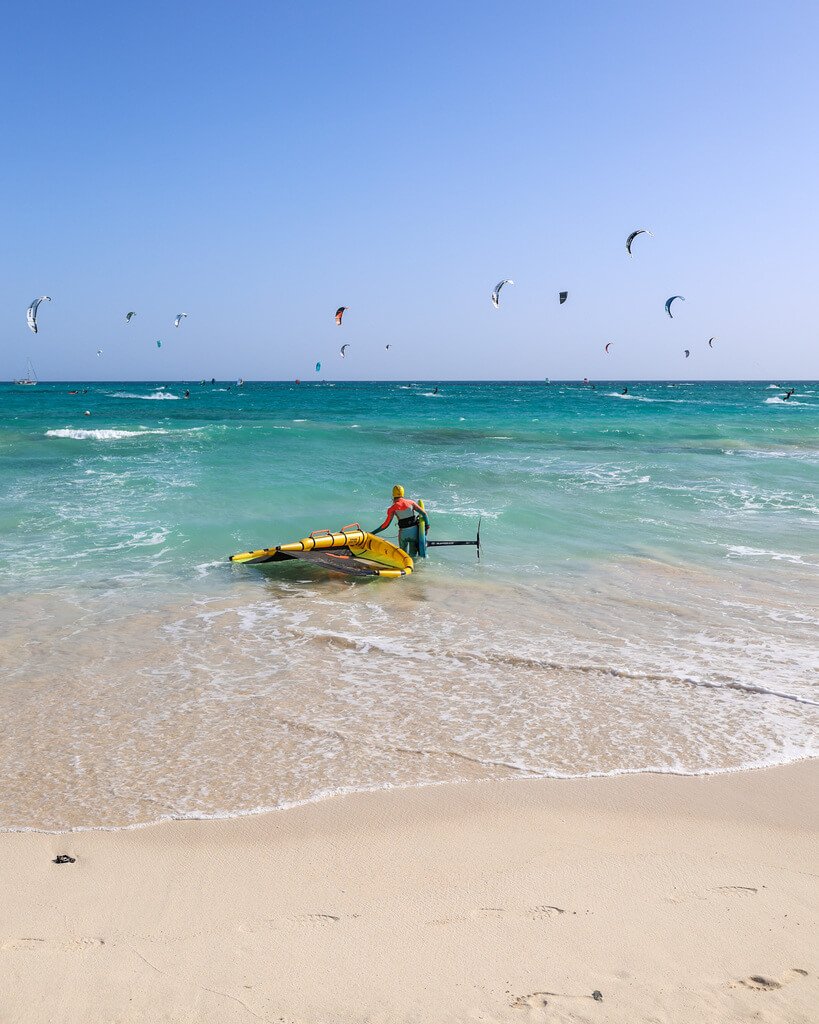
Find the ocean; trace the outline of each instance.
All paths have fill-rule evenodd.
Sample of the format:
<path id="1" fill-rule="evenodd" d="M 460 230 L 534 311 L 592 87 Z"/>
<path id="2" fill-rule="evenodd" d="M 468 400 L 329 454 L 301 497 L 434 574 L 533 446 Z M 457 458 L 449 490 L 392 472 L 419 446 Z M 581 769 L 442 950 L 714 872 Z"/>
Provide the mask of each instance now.
<path id="1" fill-rule="evenodd" d="M 349 791 L 482 779 L 591 776 L 631 772 L 712 773 L 778 764 L 817 755 L 819 595 L 819 382 L 800 383 L 788 402 L 778 382 L 636 382 L 624 383 L 447 382 L 315 383 L 44 383 L 28 388 L 0 385 L 0 773 L 0 829 L 126 828 L 168 818 L 228 816 L 284 807 Z M 481 519 L 482 558 L 471 547 L 439 548 L 405 579 L 365 581 L 333 576 L 302 563 L 253 567 L 231 565 L 229 554 L 297 539 L 316 529 L 380 525 L 395 482 L 426 501 L 433 539 L 473 539 Z"/>

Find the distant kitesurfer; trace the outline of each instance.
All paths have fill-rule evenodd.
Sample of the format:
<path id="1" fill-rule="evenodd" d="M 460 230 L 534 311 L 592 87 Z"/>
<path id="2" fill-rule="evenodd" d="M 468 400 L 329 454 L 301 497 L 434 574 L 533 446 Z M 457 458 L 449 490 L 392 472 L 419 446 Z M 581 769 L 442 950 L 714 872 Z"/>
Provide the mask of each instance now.
<path id="1" fill-rule="evenodd" d="M 439 388 L 436 386 L 434 389 L 433 393 L 434 395 L 438 395 L 439 393 Z"/>
<path id="2" fill-rule="evenodd" d="M 211 384 L 215 384 L 216 383 L 215 378 L 211 378 Z"/>
<path id="3" fill-rule="evenodd" d="M 790 399 L 796 389 L 792 388 L 787 391 L 787 392 L 782 399 L 786 401 Z"/>
<path id="4" fill-rule="evenodd" d="M 389 526 L 394 516 L 398 519 L 399 531 L 399 546 L 413 557 L 418 554 L 419 528 L 419 520 L 423 522 L 424 531 L 429 532 L 429 519 L 427 514 L 424 510 L 416 501 L 406 498 L 403 486 L 395 485 L 392 490 L 393 502 L 387 511 L 385 520 L 378 528 L 371 531 L 373 535 L 379 534 Z"/>
<path id="5" fill-rule="evenodd" d="M 628 389 L 628 387 L 626 387 L 622 390 L 621 394 L 623 395 L 627 395 L 629 394 Z"/>
<path id="6" fill-rule="evenodd" d="M 189 399 L 190 397 L 190 391 L 186 389 L 184 393 L 184 397 L 185 399 Z"/>

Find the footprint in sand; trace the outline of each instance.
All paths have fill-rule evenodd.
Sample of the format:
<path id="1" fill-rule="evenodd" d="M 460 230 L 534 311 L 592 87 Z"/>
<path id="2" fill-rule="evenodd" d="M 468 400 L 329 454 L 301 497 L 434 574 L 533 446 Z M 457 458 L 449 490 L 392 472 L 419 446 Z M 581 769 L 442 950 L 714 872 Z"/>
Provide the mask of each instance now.
<path id="1" fill-rule="evenodd" d="M 548 1005 L 548 997 L 554 994 L 546 992 L 535 992 L 525 995 L 516 997 L 510 1004 L 512 1008 L 519 1009 L 530 1009 L 539 1008 Z"/>
<path id="2" fill-rule="evenodd" d="M 808 972 L 802 969 L 794 968 L 776 978 L 760 975 L 755 975 L 738 980 L 732 987 L 738 984 L 746 988 L 758 991 L 772 991 L 780 989 L 784 986 L 800 977 L 804 977 L 808 976 Z"/>
<path id="3" fill-rule="evenodd" d="M 9 940 L 0 945 L 0 951 L 29 951 L 46 949 L 50 951 L 69 952 L 83 951 L 104 946 L 104 940 L 97 938 L 81 938 L 59 942 L 55 942 L 44 938 L 34 937 L 23 937 Z"/>
<path id="4" fill-rule="evenodd" d="M 565 909 L 552 905 L 537 906 L 528 911 L 526 916 L 535 919 L 544 919 L 554 917 L 560 915 L 565 914 Z"/>
<path id="5" fill-rule="evenodd" d="M 499 919 L 507 915 L 527 918 L 531 920 L 546 920 L 567 913 L 566 909 L 553 905 L 540 905 L 524 910 L 509 910 L 503 907 L 481 907 L 474 911 L 468 916 L 460 915 L 444 918 L 438 918 L 426 921 L 427 925 L 445 925 L 460 924 L 476 918 L 481 919 Z"/>
<path id="6" fill-rule="evenodd" d="M 757 887 L 741 885 L 719 885 L 706 890 L 700 890 L 676 891 L 665 898 L 667 902 L 678 905 L 693 901 L 707 901 L 710 893 L 728 895 L 735 895 L 741 897 L 755 894 L 759 891 Z"/>
<path id="7" fill-rule="evenodd" d="M 557 916 L 566 913 L 565 909 L 554 905 L 539 905 L 523 911 L 511 911 L 516 916 L 521 916 L 535 920 L 541 920 Z M 481 907 L 479 913 L 483 916 L 490 916 L 497 917 L 510 912 L 506 908 L 492 907 Z"/>
<path id="8" fill-rule="evenodd" d="M 596 990 L 594 994 L 586 994 L 576 995 L 565 993 L 559 993 L 547 991 L 538 991 L 514 998 L 510 1005 L 513 1009 L 526 1009 L 530 1010 L 539 1009 L 552 1005 L 552 1000 L 564 1000 L 590 1002 L 602 1001 L 602 994 Z M 575 1016 L 576 1011 L 572 1011 L 571 1020 L 580 1020 Z M 588 1019 L 583 1016 L 583 1020 Z"/>

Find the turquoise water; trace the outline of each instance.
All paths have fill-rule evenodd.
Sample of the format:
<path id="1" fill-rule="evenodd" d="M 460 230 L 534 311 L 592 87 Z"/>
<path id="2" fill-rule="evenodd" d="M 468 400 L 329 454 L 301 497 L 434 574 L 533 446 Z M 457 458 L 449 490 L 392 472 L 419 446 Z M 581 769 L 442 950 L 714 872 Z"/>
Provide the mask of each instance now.
<path id="1" fill-rule="evenodd" d="M 152 384 L 128 382 L 1 387 L 0 598 L 5 623 L 0 704 L 9 727 L 0 743 L 0 764 L 19 781 L 0 797 L 0 826 L 59 828 L 133 824 L 168 816 L 230 814 L 283 805 L 347 789 L 523 774 L 575 775 L 640 770 L 703 772 L 774 763 L 814 754 L 819 490 L 819 383 L 802 383 L 788 402 L 774 382 L 682 383 L 620 383 L 451 383 L 353 383 Z M 440 549 L 409 578 L 365 583 L 330 577 L 302 565 L 242 569 L 225 561 L 230 553 L 296 539 L 313 529 L 381 523 L 394 481 L 427 502 L 434 539 L 472 539 L 482 518 L 483 558 L 468 548 Z"/>

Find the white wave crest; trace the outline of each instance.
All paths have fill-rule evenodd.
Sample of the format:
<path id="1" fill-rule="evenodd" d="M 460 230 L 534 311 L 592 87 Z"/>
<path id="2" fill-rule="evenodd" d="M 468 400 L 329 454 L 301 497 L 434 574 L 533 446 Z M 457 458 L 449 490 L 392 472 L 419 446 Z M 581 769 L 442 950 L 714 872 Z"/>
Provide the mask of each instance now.
<path id="1" fill-rule="evenodd" d="M 201 427 L 196 427 L 177 430 L 169 430 L 160 428 L 131 430 L 123 429 L 75 429 L 67 427 L 63 428 L 47 430 L 45 436 L 58 438 L 80 440 L 94 440 L 105 441 L 120 440 L 151 435 L 185 435 L 197 433 L 207 428 Z"/>
<path id="2" fill-rule="evenodd" d="M 171 393 L 167 393 L 163 391 L 158 391 L 148 395 L 142 395 L 134 393 L 120 392 L 110 393 L 110 397 L 126 399 L 155 400 L 178 400 L 179 396 Z"/>
<path id="3" fill-rule="evenodd" d="M 783 561 L 796 564 L 819 567 L 816 563 L 809 562 L 805 561 L 802 555 L 765 549 L 760 549 L 743 545 L 726 545 L 727 549 L 729 553 L 728 557 L 749 557 L 766 558 L 775 561 Z"/>
<path id="4" fill-rule="evenodd" d="M 60 428 L 45 431 L 47 437 L 68 438 L 78 440 L 116 440 L 153 434 L 167 434 L 171 432 L 163 429 L 148 430 L 82 429 Z"/>
<path id="5" fill-rule="evenodd" d="M 644 396 L 628 394 L 624 394 L 617 392 L 605 393 L 605 397 L 613 397 L 621 399 L 638 401 L 652 403 L 675 404 L 692 404 L 690 400 L 680 399 L 656 398 L 652 398 Z"/>

